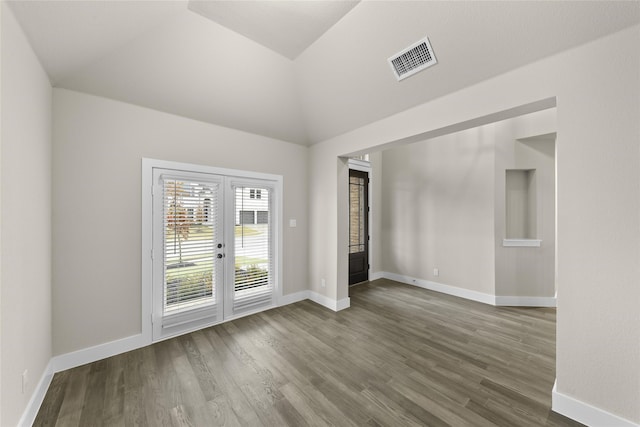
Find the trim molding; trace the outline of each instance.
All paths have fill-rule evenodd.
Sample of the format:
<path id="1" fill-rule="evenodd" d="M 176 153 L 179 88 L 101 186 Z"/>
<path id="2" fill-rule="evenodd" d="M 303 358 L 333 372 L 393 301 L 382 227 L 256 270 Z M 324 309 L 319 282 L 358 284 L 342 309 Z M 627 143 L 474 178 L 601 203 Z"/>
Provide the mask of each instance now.
<path id="1" fill-rule="evenodd" d="M 132 336 L 87 348 L 53 357 L 51 361 L 53 372 L 58 372 L 93 362 L 152 344 L 141 334 Z"/>
<path id="2" fill-rule="evenodd" d="M 510 306 L 533 307 L 556 307 L 557 305 L 555 297 L 541 297 L 519 296 L 495 296 L 495 306 Z"/>
<path id="3" fill-rule="evenodd" d="M 491 305 L 495 305 L 495 296 L 493 295 L 456 287 L 439 283 L 388 272 L 381 272 L 382 277 L 410 285 L 415 286 L 434 291 L 475 301 Z"/>
<path id="4" fill-rule="evenodd" d="M 32 426 L 45 397 L 47 391 L 51 383 L 54 374 L 52 358 L 47 365 L 27 405 L 23 414 L 18 423 L 18 426 L 23 427 L 28 427 Z"/>
<path id="5" fill-rule="evenodd" d="M 346 309 L 350 307 L 350 298 L 349 297 L 336 301 L 336 307 L 335 311 L 340 311 Z"/>
<path id="6" fill-rule="evenodd" d="M 139 348 L 153 344 L 143 334 L 139 334 L 128 337 L 53 357 L 50 362 L 49 372 L 54 373 L 69 369 Z M 309 299 L 334 311 L 338 311 L 350 307 L 350 302 L 349 298 L 337 301 L 311 291 L 306 290 L 282 296 L 280 300 L 279 306 L 286 305 L 304 300 Z M 247 315 L 255 313 L 247 313 Z"/>
<path id="7" fill-rule="evenodd" d="M 278 306 L 283 306 L 302 301 L 306 299 L 310 299 L 310 290 L 305 290 L 290 294 L 287 294 L 280 297 Z"/>
<path id="8" fill-rule="evenodd" d="M 378 272 L 373 274 L 378 278 L 383 278 L 426 289 L 491 305 L 496 306 L 544 307 L 556 307 L 556 297 L 550 297 L 509 296 L 498 296 L 457 287 L 435 282 L 394 273 L 388 272 Z"/>
<path id="9" fill-rule="evenodd" d="M 325 296 L 309 290 L 309 298 L 310 300 L 319 304 L 336 312 L 350 307 L 350 300 L 348 297 L 340 300 L 335 300 Z"/>
<path id="10" fill-rule="evenodd" d="M 350 170 L 351 169 L 366 172 L 371 172 L 372 170 L 371 162 L 370 161 L 351 158 L 349 158 L 347 163 Z"/>
<path id="11" fill-rule="evenodd" d="M 384 276 L 383 272 L 372 272 L 374 273 L 370 273 L 369 281 L 377 280 L 383 278 L 384 278 Z"/>
<path id="12" fill-rule="evenodd" d="M 451 295 L 492 305 L 555 307 L 556 299 L 552 297 L 530 297 L 496 296 L 438 283 L 387 272 L 377 272 L 372 275 L 371 280 L 384 278 L 419 287 Z M 143 334 L 139 334 L 53 357 L 45 373 L 51 375 L 55 372 L 59 372 L 139 348 L 152 344 Z M 349 297 L 339 300 L 335 300 L 313 291 L 305 290 L 282 296 L 279 302 L 279 307 L 308 299 L 334 311 L 339 311 L 350 307 L 350 301 Z"/>
<path id="13" fill-rule="evenodd" d="M 553 411 L 568 417 L 589 426 L 605 426 L 628 427 L 640 427 L 640 425 L 628 420 L 621 418 L 618 416 L 559 392 L 557 389 L 557 378 L 552 390 L 552 409 Z"/>

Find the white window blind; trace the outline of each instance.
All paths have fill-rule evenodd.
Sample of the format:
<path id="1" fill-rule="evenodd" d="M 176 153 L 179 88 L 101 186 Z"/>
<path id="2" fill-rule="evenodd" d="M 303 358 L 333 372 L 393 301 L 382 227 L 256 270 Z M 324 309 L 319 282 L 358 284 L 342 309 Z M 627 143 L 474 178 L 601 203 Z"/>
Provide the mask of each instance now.
<path id="1" fill-rule="evenodd" d="M 235 258 L 235 266 L 233 296 L 233 312 L 237 313 L 255 308 L 262 305 L 273 303 L 274 279 L 273 230 L 271 218 L 272 214 L 272 203 L 271 190 L 267 188 L 252 188 L 241 186 L 234 186 L 235 210 L 236 219 L 234 252 Z M 253 213 L 249 216 L 247 212 Z"/>
<path id="2" fill-rule="evenodd" d="M 193 310 L 204 306 L 215 309 L 216 299 L 216 258 L 217 254 L 215 246 L 218 237 L 216 227 L 217 221 L 219 185 L 215 183 L 201 182 L 193 180 L 178 179 L 162 176 L 163 187 L 162 200 L 163 205 L 164 265 L 163 324 L 169 325 L 185 321 L 180 313 L 190 310 L 189 320 L 193 318 Z"/>

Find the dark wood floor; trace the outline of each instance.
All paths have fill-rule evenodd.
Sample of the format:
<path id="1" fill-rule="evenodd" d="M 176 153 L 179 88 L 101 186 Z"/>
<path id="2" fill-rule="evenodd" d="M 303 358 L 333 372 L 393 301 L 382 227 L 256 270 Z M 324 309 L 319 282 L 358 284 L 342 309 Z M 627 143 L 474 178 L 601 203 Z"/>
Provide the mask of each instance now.
<path id="1" fill-rule="evenodd" d="M 555 309 L 498 308 L 383 280 L 351 288 L 351 308 L 335 313 L 309 301 L 305 301 L 264 312 L 56 374 L 34 425 L 83 426 L 121 425 L 132 426 L 210 426 L 231 425 L 258 426 L 352 425 L 387 426 L 421 425 L 434 426 L 568 426 L 581 425 L 550 411 L 551 391 L 555 375 Z"/>

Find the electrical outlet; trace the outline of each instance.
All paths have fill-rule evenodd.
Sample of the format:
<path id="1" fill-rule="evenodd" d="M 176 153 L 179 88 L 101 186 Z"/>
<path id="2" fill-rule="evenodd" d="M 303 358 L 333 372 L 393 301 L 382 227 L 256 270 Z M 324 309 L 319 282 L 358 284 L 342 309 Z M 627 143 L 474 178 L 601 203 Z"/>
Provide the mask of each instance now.
<path id="1" fill-rule="evenodd" d="M 28 370 L 24 370 L 24 371 L 22 374 L 22 394 L 25 394 L 28 386 Z"/>
<path id="2" fill-rule="evenodd" d="M 323 277 L 321 280 L 321 287 L 324 288 L 326 287 L 326 281 Z"/>
<path id="3" fill-rule="evenodd" d="M 439 275 L 439 270 L 438 268 L 434 268 L 433 273 L 434 276 L 438 277 Z"/>

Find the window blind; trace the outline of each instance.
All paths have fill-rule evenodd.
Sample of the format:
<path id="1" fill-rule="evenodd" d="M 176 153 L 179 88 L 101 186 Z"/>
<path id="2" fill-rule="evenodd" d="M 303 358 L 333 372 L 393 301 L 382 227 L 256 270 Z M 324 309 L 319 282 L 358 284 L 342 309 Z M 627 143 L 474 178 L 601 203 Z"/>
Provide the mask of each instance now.
<path id="1" fill-rule="evenodd" d="M 272 247 L 273 239 L 271 190 L 267 188 L 253 188 L 236 186 L 234 190 L 235 196 L 235 212 L 236 220 L 234 246 L 235 264 L 233 306 L 234 313 L 248 310 L 273 301 L 273 285 L 274 259 Z"/>
<path id="2" fill-rule="evenodd" d="M 164 275 L 164 289 L 163 308 L 166 324 L 173 323 L 166 317 L 202 306 L 216 304 L 216 287 L 214 269 L 216 265 L 216 251 L 215 246 L 217 239 L 216 232 L 219 184 L 164 177 L 163 182 Z M 174 316 L 176 321 L 182 316 Z"/>

